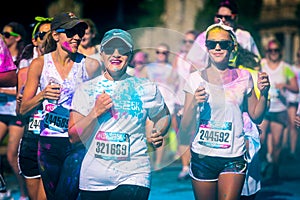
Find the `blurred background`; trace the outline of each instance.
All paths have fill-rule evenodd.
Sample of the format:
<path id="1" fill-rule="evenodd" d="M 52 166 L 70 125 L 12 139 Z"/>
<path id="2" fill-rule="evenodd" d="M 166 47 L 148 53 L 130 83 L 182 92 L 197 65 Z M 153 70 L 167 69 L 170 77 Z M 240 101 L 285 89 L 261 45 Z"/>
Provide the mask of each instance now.
<path id="1" fill-rule="evenodd" d="M 30 25 L 34 20 L 34 16 L 47 16 L 51 17 L 61 11 L 72 11 L 78 16 L 82 18 L 90 18 L 96 23 L 99 33 L 99 40 L 103 35 L 103 33 L 112 28 L 118 27 L 126 30 L 145 27 L 160 27 L 173 30 L 183 34 L 186 30 L 195 29 L 199 31 L 204 31 L 208 25 L 213 24 L 213 17 L 217 10 L 218 0 L 110 0 L 105 2 L 97 0 L 28 0 L 24 1 L 12 1 L 6 2 L 2 8 L 8 11 L 0 13 L 0 24 L 1 28 L 6 24 L 12 21 L 20 22 L 30 30 Z M 249 1 L 241 0 L 236 0 L 239 8 L 238 21 L 240 25 L 249 31 L 253 36 L 262 54 L 265 41 L 275 36 L 284 45 L 284 59 L 291 64 L 295 59 L 296 51 L 299 47 L 300 23 L 300 0 L 253 0 Z M 24 9 L 29 7 L 31 9 Z"/>

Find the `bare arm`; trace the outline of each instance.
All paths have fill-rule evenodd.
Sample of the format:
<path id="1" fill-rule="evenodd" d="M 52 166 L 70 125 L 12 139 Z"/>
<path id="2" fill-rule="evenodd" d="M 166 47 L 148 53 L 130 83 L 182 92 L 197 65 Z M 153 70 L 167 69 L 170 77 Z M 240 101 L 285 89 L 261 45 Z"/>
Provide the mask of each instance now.
<path id="1" fill-rule="evenodd" d="M 27 80 L 31 80 L 30 81 L 26 81 L 23 95 L 22 102 L 20 108 L 20 114 L 24 116 L 27 116 L 34 112 L 37 107 L 40 106 L 44 99 L 49 99 L 58 100 L 60 96 L 60 90 L 57 90 L 58 85 L 47 85 L 47 87 L 43 90 L 37 94 L 37 90 L 39 86 L 40 78 L 42 71 L 44 62 L 44 58 L 45 57 L 41 56 L 32 61 L 32 63 L 30 64 L 27 76 Z"/>
<path id="2" fill-rule="evenodd" d="M 253 88 L 251 92 L 247 97 L 247 104 L 248 112 L 250 117 L 254 123 L 259 124 L 261 123 L 264 117 L 264 115 L 268 108 L 268 93 L 270 86 L 270 84 L 268 76 L 265 72 L 261 72 L 263 73 L 259 73 L 258 80 L 257 79 L 258 83 L 257 86 L 260 91 L 261 94 L 258 100 L 255 94 L 254 90 Z"/>

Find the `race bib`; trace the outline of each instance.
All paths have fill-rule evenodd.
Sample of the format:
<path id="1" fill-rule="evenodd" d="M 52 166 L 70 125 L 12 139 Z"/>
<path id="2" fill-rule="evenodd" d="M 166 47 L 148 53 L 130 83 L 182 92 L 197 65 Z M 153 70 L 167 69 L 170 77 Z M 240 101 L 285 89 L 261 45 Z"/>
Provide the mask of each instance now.
<path id="1" fill-rule="evenodd" d="M 60 132 L 64 133 L 63 132 L 67 131 L 68 127 L 68 120 L 69 120 L 66 116 L 58 114 L 59 113 L 48 113 L 45 115 L 44 122 L 45 126 L 52 130 Z"/>
<path id="2" fill-rule="evenodd" d="M 201 120 L 199 130 L 197 134 L 196 139 L 197 139 L 199 144 L 212 148 L 218 148 L 223 149 L 230 148 L 232 145 L 232 139 L 233 135 L 232 126 L 232 122 L 221 122 L 213 121 Z"/>
<path id="3" fill-rule="evenodd" d="M 40 123 L 42 119 L 42 115 L 39 110 L 38 113 L 34 114 L 32 118 L 31 116 L 29 119 L 29 123 L 28 130 L 33 132 L 35 134 L 40 134 Z"/>
<path id="4" fill-rule="evenodd" d="M 95 157 L 97 158 L 101 158 L 107 160 L 118 160 L 116 161 L 123 160 L 129 160 L 129 151 L 130 147 L 129 140 L 129 135 L 126 133 L 111 132 L 107 132 L 99 131 L 96 136 L 95 138 L 96 142 L 95 151 Z"/>

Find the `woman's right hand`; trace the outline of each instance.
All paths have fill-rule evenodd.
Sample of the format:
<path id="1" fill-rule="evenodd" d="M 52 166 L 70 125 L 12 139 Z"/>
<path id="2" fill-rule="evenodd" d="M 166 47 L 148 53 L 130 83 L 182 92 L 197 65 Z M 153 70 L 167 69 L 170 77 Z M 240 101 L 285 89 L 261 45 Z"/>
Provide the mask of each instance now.
<path id="1" fill-rule="evenodd" d="M 98 95 L 92 112 L 94 113 L 95 117 L 97 117 L 101 115 L 107 111 L 113 106 L 112 99 L 104 90 L 100 95 Z"/>
<path id="2" fill-rule="evenodd" d="M 43 97 L 44 99 L 57 100 L 60 98 L 61 88 L 62 87 L 58 84 L 53 83 L 49 83 L 43 91 Z"/>

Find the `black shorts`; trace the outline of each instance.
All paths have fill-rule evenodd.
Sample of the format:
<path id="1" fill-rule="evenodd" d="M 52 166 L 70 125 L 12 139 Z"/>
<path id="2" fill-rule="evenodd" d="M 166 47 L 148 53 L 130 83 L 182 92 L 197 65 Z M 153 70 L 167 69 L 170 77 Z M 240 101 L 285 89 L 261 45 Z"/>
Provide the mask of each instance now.
<path id="1" fill-rule="evenodd" d="M 30 136 L 24 137 L 20 140 L 18 162 L 20 173 L 22 175 L 26 178 L 30 179 L 31 178 L 38 178 L 41 176 L 39 171 L 38 162 L 37 151 L 38 153 L 38 145 L 39 135 L 34 134 L 30 134 Z"/>
<path id="2" fill-rule="evenodd" d="M 192 158 L 191 156 L 190 171 L 190 175 L 193 179 L 201 181 L 217 181 L 220 174 L 228 173 L 241 174 L 245 174 L 247 169 L 247 163 L 245 157 L 245 156 L 234 157 L 232 158 L 214 157 L 201 155 L 191 152 Z"/>
<path id="3" fill-rule="evenodd" d="M 285 128 L 288 124 L 288 113 L 287 111 L 283 111 L 281 112 L 267 112 L 265 116 L 265 119 L 271 122 L 276 122 L 283 125 Z"/>
<path id="4" fill-rule="evenodd" d="M 23 122 L 19 117 L 10 115 L 1 115 L 0 113 L 0 121 L 4 123 L 8 126 L 14 125 L 22 127 L 23 126 Z"/>

